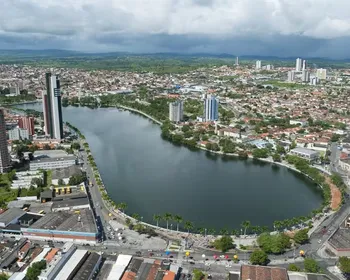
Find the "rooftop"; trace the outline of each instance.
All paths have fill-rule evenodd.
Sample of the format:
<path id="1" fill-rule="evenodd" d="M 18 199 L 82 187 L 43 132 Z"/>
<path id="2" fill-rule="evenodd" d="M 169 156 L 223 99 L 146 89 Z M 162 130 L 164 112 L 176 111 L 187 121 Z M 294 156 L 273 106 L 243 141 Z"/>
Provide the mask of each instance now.
<path id="1" fill-rule="evenodd" d="M 70 167 L 55 169 L 52 172 L 52 178 L 53 180 L 58 179 L 62 179 L 69 178 L 73 175 L 82 174 L 82 172 L 79 166 L 70 166 Z"/>
<path id="2" fill-rule="evenodd" d="M 260 266 L 248 265 L 242 265 L 241 270 L 241 279 L 244 280 L 289 280 L 288 276 L 287 271 L 285 268 L 273 267 Z"/>
<path id="3" fill-rule="evenodd" d="M 89 277 L 93 272 L 94 268 L 95 268 L 97 263 L 100 261 L 101 255 L 97 254 L 99 253 L 91 252 L 88 257 L 81 267 L 74 276 L 74 279 L 77 280 L 84 280 L 89 279 Z"/>
<path id="4" fill-rule="evenodd" d="M 92 212 L 88 209 L 81 209 L 80 214 L 76 214 L 72 212 L 55 212 L 49 213 L 29 227 L 30 228 L 35 229 L 58 230 L 64 231 L 87 232 L 93 233 L 97 232 L 96 226 Z M 78 222 L 78 216 L 80 216 L 80 222 Z"/>
<path id="5" fill-rule="evenodd" d="M 76 206 L 89 205 L 89 201 L 87 197 L 83 197 L 85 198 L 81 198 L 71 199 L 65 200 L 53 201 L 52 209 L 62 208 L 67 207 L 72 207 Z"/>
<path id="6" fill-rule="evenodd" d="M 318 152 L 310 149 L 299 147 L 297 147 L 291 150 L 291 151 L 306 155 L 311 155 L 318 154 Z"/>
<path id="7" fill-rule="evenodd" d="M 67 156 L 54 158 L 41 158 L 35 159 L 30 162 L 30 164 L 43 162 L 45 163 L 56 162 L 70 160 L 76 160 L 76 157 L 74 156 L 70 156 L 71 155 Z"/>
<path id="8" fill-rule="evenodd" d="M 21 209 L 15 208 L 11 208 L 9 209 L 0 215 L 0 223 L 6 224 L 5 225 L 5 226 L 9 224 L 9 223 L 17 218 L 18 218 L 24 215 L 26 212 Z"/>
<path id="9" fill-rule="evenodd" d="M 350 228 L 339 228 L 330 238 L 328 241 L 334 248 L 339 249 L 349 249 L 350 251 Z"/>
<path id="10" fill-rule="evenodd" d="M 34 158 L 52 158 L 63 157 L 68 156 L 68 153 L 64 150 L 38 150 L 33 153 Z"/>

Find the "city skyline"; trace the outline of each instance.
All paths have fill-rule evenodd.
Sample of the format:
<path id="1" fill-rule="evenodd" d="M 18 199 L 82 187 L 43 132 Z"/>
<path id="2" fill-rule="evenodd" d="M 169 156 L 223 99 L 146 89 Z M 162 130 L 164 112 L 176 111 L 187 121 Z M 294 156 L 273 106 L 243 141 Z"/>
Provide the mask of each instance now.
<path id="1" fill-rule="evenodd" d="M 350 41 L 349 17 L 346 11 L 349 4 L 346 0 L 338 0 L 338 4 L 331 7 L 324 1 L 320 3 L 313 0 L 288 2 L 280 0 L 268 1 L 261 0 L 255 1 L 251 0 L 234 3 L 229 1 L 197 0 L 178 1 L 174 0 L 160 1 L 120 1 L 106 0 L 95 2 L 84 0 L 76 2 L 54 0 L 43 3 L 31 0 L 18 5 L 7 0 L 3 4 L 9 16 L 8 20 L 0 25 L 0 49 L 46 49 L 50 48 L 97 52 L 125 51 L 150 53 L 157 52 L 204 53 L 228 53 L 240 56 L 257 54 L 262 55 L 344 58 L 349 57 L 346 46 Z M 33 15 L 30 19 L 23 20 L 28 11 Z M 151 17 L 149 11 L 154 11 Z"/>

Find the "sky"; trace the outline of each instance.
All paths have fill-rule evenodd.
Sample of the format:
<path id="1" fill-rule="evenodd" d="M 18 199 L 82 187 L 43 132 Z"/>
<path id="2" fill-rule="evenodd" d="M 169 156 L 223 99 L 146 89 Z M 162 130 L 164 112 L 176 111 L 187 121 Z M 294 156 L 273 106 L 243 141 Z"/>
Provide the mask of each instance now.
<path id="1" fill-rule="evenodd" d="M 341 58 L 350 58 L 348 50 L 350 42 L 350 0 L 345 0 L 0 0 L 0 8 L 3 15 L 0 19 L 0 49 L 64 49 L 88 52 L 111 52 L 124 51 L 142 53 L 165 52 L 188 53 L 210 53 L 219 54 L 277 56 L 286 57 L 295 56 Z"/>

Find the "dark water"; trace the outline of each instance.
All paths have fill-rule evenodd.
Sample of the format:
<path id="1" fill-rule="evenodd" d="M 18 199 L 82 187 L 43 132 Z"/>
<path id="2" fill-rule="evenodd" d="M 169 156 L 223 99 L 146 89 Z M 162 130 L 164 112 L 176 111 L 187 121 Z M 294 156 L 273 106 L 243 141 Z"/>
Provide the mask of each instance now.
<path id="1" fill-rule="evenodd" d="M 117 202 L 126 202 L 128 206 L 127 213 L 137 213 L 143 216 L 143 220 L 151 222 L 153 214 L 163 214 L 167 212 L 180 215 L 186 220 L 192 221 L 196 227 L 221 228 L 227 227 L 228 229 L 239 228 L 242 221 L 247 220 L 256 225 L 272 225 L 273 221 L 285 219 L 308 214 L 322 203 L 321 194 L 309 180 L 283 167 L 277 167 L 270 164 L 249 161 L 231 160 L 218 156 L 209 155 L 203 151 L 193 152 L 183 147 L 178 147 L 161 139 L 159 126 L 144 118 L 129 112 L 121 112 L 116 109 L 95 109 L 68 107 L 63 110 L 64 121 L 68 121 L 80 129 L 87 139 L 109 194 Z M 24 108 L 40 109 L 40 104 L 22 105 Z"/>

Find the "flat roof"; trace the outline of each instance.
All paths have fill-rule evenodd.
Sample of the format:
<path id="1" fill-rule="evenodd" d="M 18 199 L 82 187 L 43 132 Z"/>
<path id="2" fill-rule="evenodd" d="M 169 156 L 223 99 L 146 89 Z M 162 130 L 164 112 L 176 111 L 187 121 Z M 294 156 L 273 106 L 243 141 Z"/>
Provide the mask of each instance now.
<path id="1" fill-rule="evenodd" d="M 114 263 L 110 273 L 109 274 L 107 280 L 120 280 L 120 279 L 123 275 L 132 258 L 132 256 L 130 255 L 124 255 L 120 254 L 117 259 L 115 263 Z"/>
<path id="2" fill-rule="evenodd" d="M 5 225 L 5 226 L 15 219 L 19 218 L 25 214 L 26 212 L 21 209 L 15 208 L 11 208 L 9 209 L 0 215 L 0 223 L 4 223 Z"/>
<path id="3" fill-rule="evenodd" d="M 30 160 L 30 164 L 41 163 L 47 163 L 56 162 L 72 160 L 76 160 L 76 157 L 74 156 L 64 156 L 66 157 L 52 158 L 45 158 L 35 159 L 31 161 Z"/>
<path id="4" fill-rule="evenodd" d="M 49 213 L 33 224 L 29 228 L 35 229 L 58 230 L 64 231 L 87 232 L 94 233 L 98 231 L 96 227 L 94 218 L 92 213 L 90 209 L 80 209 L 80 213 L 76 214 L 72 212 L 55 212 Z M 78 218 L 80 215 L 80 222 L 78 222 Z"/>
<path id="5" fill-rule="evenodd" d="M 86 250 L 77 249 L 74 253 L 68 260 L 67 262 L 56 277 L 55 280 L 67 280 L 71 275 L 74 270 L 78 266 L 81 261 L 86 255 L 89 252 Z"/>
<path id="6" fill-rule="evenodd" d="M 64 150 L 36 150 L 33 155 L 35 158 L 38 157 L 62 157 L 70 155 Z"/>
<path id="7" fill-rule="evenodd" d="M 87 197 L 84 198 L 68 199 L 56 201 L 57 200 L 53 201 L 52 208 L 53 209 L 68 207 L 80 206 L 85 205 L 90 205 L 89 201 Z"/>
<path id="8" fill-rule="evenodd" d="M 75 165 L 64 168 L 61 168 L 52 170 L 52 179 L 62 179 L 69 178 L 73 175 L 82 174 L 82 172 L 81 167 Z"/>
<path id="9" fill-rule="evenodd" d="M 319 154 L 319 152 L 309 149 L 300 147 L 297 147 L 293 149 L 292 148 L 291 152 L 296 152 L 301 154 L 308 155 Z"/>
<path id="10" fill-rule="evenodd" d="M 242 265 L 241 268 L 241 278 L 243 279 L 258 280 L 287 280 L 289 279 L 286 268 L 274 267 L 259 266 L 251 265 Z"/>
<path id="11" fill-rule="evenodd" d="M 74 276 L 73 280 L 84 280 L 89 279 L 89 276 L 93 273 L 97 263 L 100 261 L 101 255 L 97 254 L 99 253 L 91 252 L 88 257 L 84 263 Z"/>
<path id="12" fill-rule="evenodd" d="M 350 228 L 340 228 L 336 230 L 336 231 L 330 238 L 328 241 L 334 248 L 339 249 L 349 249 L 350 251 Z"/>

